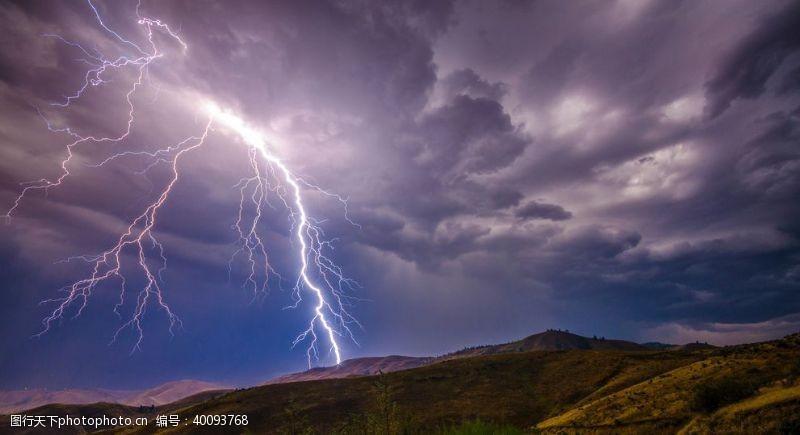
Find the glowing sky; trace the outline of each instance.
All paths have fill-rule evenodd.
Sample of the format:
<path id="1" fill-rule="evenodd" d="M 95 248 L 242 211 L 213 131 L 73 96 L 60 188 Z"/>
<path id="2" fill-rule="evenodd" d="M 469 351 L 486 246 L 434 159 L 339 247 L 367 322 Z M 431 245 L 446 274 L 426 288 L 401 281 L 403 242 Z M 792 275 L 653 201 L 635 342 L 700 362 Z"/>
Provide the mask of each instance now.
<path id="1" fill-rule="evenodd" d="M 359 226 L 349 224 L 338 200 L 308 191 L 309 212 L 329 219 L 319 224 L 336 241 L 336 261 L 362 285 L 353 313 L 365 327 L 355 333 L 361 346 L 343 340 L 343 357 L 389 354 L 436 355 L 468 345 L 507 341 L 550 327 L 641 341 L 734 343 L 777 337 L 800 329 L 800 4 L 788 1 L 459 1 L 291 1 L 184 1 L 142 1 L 142 11 L 171 25 L 190 48 L 163 39 L 165 58 L 152 66 L 138 101 L 137 124 L 125 146 L 152 150 L 202 131 L 209 98 L 241 115 L 267 136 L 275 151 L 300 177 L 349 199 L 348 213 Z M 154 312 L 146 321 L 142 351 L 128 355 L 136 336 L 123 334 L 113 346 L 107 346 L 120 321 L 109 308 L 117 296 L 116 288 L 99 289 L 82 317 L 64 322 L 39 339 L 31 339 L 48 311 L 39 302 L 86 273 L 85 264 L 55 262 L 74 255 L 102 252 L 151 197 L 164 176 L 137 176 L 142 164 L 128 159 L 100 169 L 87 166 L 115 151 L 99 144 L 80 150 L 74 168 L 75 177 L 48 195 L 31 195 L 0 230 L 0 388 L 47 387 L 139 387 L 183 377 L 247 384 L 305 366 L 304 349 L 289 348 L 308 320 L 308 312 L 282 309 L 291 301 L 291 291 L 274 286 L 267 297 L 253 304 L 241 267 L 228 276 L 228 259 L 236 249 L 237 182 L 247 170 L 247 151 L 233 135 L 217 132 L 209 136 L 205 148 L 183 160 L 184 171 L 156 230 L 170 258 L 163 291 L 184 327 L 170 338 L 167 318 Z M 84 131 L 110 135 L 127 121 L 122 83 L 132 78 L 123 74 L 93 90 L 69 111 L 50 106 L 79 86 L 86 68 L 79 50 L 45 34 L 57 34 L 107 53 L 119 52 L 119 45 L 97 23 L 86 3 L 36 0 L 0 3 L 0 209 L 11 207 L 22 182 L 56 174 L 67 139 L 48 131 L 35 107 L 54 121 Z M 285 212 L 265 216 L 264 228 L 278 268 L 288 270 L 295 258 Z M 96 2 L 108 26 L 133 38 L 143 38 L 134 18 L 136 2 Z"/>

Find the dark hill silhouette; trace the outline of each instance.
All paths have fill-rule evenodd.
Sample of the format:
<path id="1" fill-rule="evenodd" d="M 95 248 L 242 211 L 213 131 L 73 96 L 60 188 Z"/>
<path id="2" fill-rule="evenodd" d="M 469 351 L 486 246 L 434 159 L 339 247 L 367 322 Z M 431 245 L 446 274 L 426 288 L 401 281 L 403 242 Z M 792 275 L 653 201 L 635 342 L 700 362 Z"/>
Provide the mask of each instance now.
<path id="1" fill-rule="evenodd" d="M 677 349 L 641 351 L 645 346 L 622 341 L 583 337 L 563 331 L 549 331 L 509 343 L 470 349 L 434 359 L 420 367 L 374 376 L 359 375 L 378 366 L 390 369 L 420 362 L 410 357 L 362 358 L 342 364 L 350 375 L 345 378 L 284 382 L 226 392 L 206 392 L 171 404 L 149 408 L 106 403 L 83 405 L 49 405 L 26 412 L 30 415 L 111 415 L 142 416 L 151 419 L 151 427 L 125 428 L 123 433 L 152 433 L 154 416 L 177 413 L 183 416 L 219 414 L 245 414 L 251 418 L 247 430 L 253 433 L 330 433 L 331 428 L 342 429 L 339 433 L 364 433 L 364 426 L 388 418 L 395 427 L 409 429 L 406 433 L 432 433 L 443 427 L 478 419 L 486 423 L 510 425 L 526 431 L 534 429 L 550 434 L 577 433 L 792 433 L 800 413 L 800 335 L 795 334 L 780 340 L 715 348 L 681 347 Z M 697 408 L 698 398 L 721 400 L 711 415 L 707 408 Z M 746 392 L 731 398 L 717 395 L 730 391 L 730 385 L 746 386 Z M 188 425 L 175 428 L 175 433 L 197 433 L 198 428 Z M 71 427 L 64 433 L 81 433 L 92 428 Z M 334 367 L 310 372 L 336 374 Z M 491 352 L 495 354 L 470 356 L 470 352 Z M 519 351 L 526 346 L 534 351 Z M 1 426 L 0 433 L 10 433 Z M 202 433 L 218 433 L 210 429 Z"/>
<path id="2" fill-rule="evenodd" d="M 597 350 L 628 350 L 632 351 L 641 350 L 647 350 L 645 346 L 629 341 L 600 338 L 589 338 L 563 331 L 552 330 L 530 336 L 518 342 L 523 351 L 540 350 L 568 350 L 572 349 Z"/>
<path id="3" fill-rule="evenodd" d="M 650 349 L 655 350 L 665 350 L 674 349 L 678 347 L 678 345 L 658 342 L 645 342 L 647 343 L 642 343 L 642 345 Z"/>
<path id="4" fill-rule="evenodd" d="M 303 372 L 289 374 L 271 379 L 263 384 L 270 384 L 328 379 L 336 379 L 357 376 L 367 376 L 374 375 L 380 372 L 387 373 L 415 368 L 449 359 L 496 354 L 543 350 L 612 350 L 631 351 L 650 350 L 646 346 L 622 340 L 608 340 L 604 338 L 590 338 L 558 330 L 548 330 L 519 340 L 503 344 L 472 347 L 438 357 L 414 357 L 393 355 L 384 357 L 371 357 L 357 358 L 344 361 L 339 366 L 323 367 L 316 367 Z"/>
<path id="5" fill-rule="evenodd" d="M 696 343 L 689 343 L 681 346 L 677 346 L 676 349 L 695 350 L 696 350 L 714 349 L 718 347 L 707 343 L 694 342 Z"/>
<path id="6" fill-rule="evenodd" d="M 466 357 L 504 353 L 547 350 L 607 350 L 636 351 L 651 350 L 646 346 L 629 341 L 600 338 L 595 337 L 591 338 L 585 337 L 565 331 L 557 330 L 547 330 L 547 331 L 529 336 L 523 339 L 503 344 L 482 346 L 464 349 L 439 358 L 439 360 L 444 359 Z"/>
<path id="7" fill-rule="evenodd" d="M 414 357 L 394 355 L 382 357 L 366 357 L 347 360 L 336 366 L 314 368 L 306 371 L 284 375 L 267 381 L 265 385 L 319 380 L 369 376 L 412 369 L 448 360 L 487 355 L 515 353 L 532 351 L 589 350 L 616 351 L 692 350 L 714 349 L 714 346 L 702 343 L 692 343 L 680 346 L 657 343 L 638 344 L 629 341 L 609 339 L 602 337 L 585 337 L 565 331 L 551 329 L 519 340 L 501 344 L 471 347 L 438 357 Z M 85 390 L 33 390 L 0 392 L 0 412 L 12 412 L 52 403 L 67 404 L 85 404 L 99 402 L 115 403 L 136 406 L 163 405 L 203 391 L 223 390 L 225 386 L 198 381 L 179 381 L 167 383 L 144 391 Z"/>
<path id="8" fill-rule="evenodd" d="M 114 390 L 92 389 L 74 389 L 52 390 L 37 389 L 10 391 L 0 391 L 0 413 L 9 413 L 34 408 L 53 403 L 68 404 L 87 404 L 100 402 L 113 403 L 135 406 L 158 406 L 177 401 L 190 396 L 207 391 L 216 391 L 230 389 L 224 385 L 202 381 L 192 380 L 181 380 L 166 383 L 146 390 Z"/>
<path id="9" fill-rule="evenodd" d="M 583 433 L 795 433 L 800 412 L 800 336 L 790 336 L 780 340 L 710 349 L 641 351 L 591 349 L 603 339 L 589 339 L 558 331 L 550 331 L 495 348 L 500 351 L 511 345 L 578 347 L 568 350 L 517 351 L 470 357 L 452 357 L 420 367 L 376 376 L 351 376 L 347 378 L 278 383 L 233 391 L 196 404 L 173 406 L 179 415 L 244 414 L 249 416 L 248 432 L 270 434 L 299 433 L 382 433 L 374 422 L 386 422 L 396 429 L 389 433 L 439 433 L 441 428 L 478 420 L 501 429 L 512 425 L 517 431 L 449 432 L 444 433 Z M 34 415 L 77 415 L 143 413 L 133 408 L 106 404 L 82 406 L 55 405 L 30 412 Z M 223 433 L 218 429 L 182 425 L 170 433 Z M 727 395 L 731 385 L 747 386 L 746 392 L 731 396 L 716 396 L 721 392 Z M 698 397 L 715 399 L 714 409 L 697 407 Z M 126 428 L 123 433 L 153 433 L 153 426 Z M 158 409 L 145 415 L 151 419 L 162 410 Z"/>
<path id="10" fill-rule="evenodd" d="M 343 378 L 355 376 L 366 376 L 378 374 L 380 372 L 387 373 L 419 367 L 429 363 L 433 359 L 426 357 L 411 357 L 405 356 L 392 355 L 384 357 L 369 357 L 350 359 L 343 362 L 339 366 L 313 368 L 303 372 L 288 374 L 269 380 L 265 384 L 296 382 L 325 379 Z"/>

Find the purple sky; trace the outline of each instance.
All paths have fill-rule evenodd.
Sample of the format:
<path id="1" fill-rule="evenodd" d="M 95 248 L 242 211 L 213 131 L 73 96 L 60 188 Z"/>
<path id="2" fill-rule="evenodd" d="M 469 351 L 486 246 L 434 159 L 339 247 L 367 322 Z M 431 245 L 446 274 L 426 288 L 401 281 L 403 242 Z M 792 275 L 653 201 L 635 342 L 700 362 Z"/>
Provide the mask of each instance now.
<path id="1" fill-rule="evenodd" d="M 289 346 L 308 318 L 308 306 L 286 311 L 290 293 L 275 286 L 265 300 L 253 304 L 240 267 L 228 281 L 227 260 L 236 249 L 233 224 L 239 199 L 235 185 L 247 167 L 247 149 L 230 135 L 215 131 L 205 146 L 182 161 L 182 175 L 156 229 L 169 258 L 164 295 L 185 326 L 170 338 L 165 315 L 155 309 L 147 316 L 142 351 L 129 354 L 136 335 L 125 331 L 115 345 L 107 345 L 121 321 L 111 312 L 119 290 L 110 284 L 97 289 L 81 318 L 68 319 L 40 338 L 32 339 L 49 307 L 38 303 L 88 272 L 86 264 L 58 260 L 106 250 L 165 181 L 158 173 L 138 175 L 142 162 L 127 158 L 100 169 L 89 166 L 120 150 L 152 150 L 203 130 L 202 98 L 210 98 L 275 136 L 274 150 L 297 174 L 349 199 L 349 214 L 360 228 L 349 225 L 338 202 L 308 191 L 309 207 L 329 236 L 337 238 L 334 259 L 362 285 L 353 312 L 365 326 L 355 334 L 361 346 L 343 340 L 344 357 L 387 354 L 435 355 L 470 345 L 512 340 L 549 327 L 639 341 L 735 343 L 773 338 L 800 330 L 800 3 L 791 1 L 411 1 L 382 3 L 371 1 L 144 1 L 141 12 L 169 24 L 190 47 L 186 52 L 161 34 L 164 52 L 135 96 L 136 122 L 129 138 L 117 145 L 90 144 L 77 150 L 69 181 L 47 195 L 31 194 L 0 231 L 0 388 L 47 387 L 136 388 L 187 377 L 246 384 L 305 367 L 304 351 Z M 52 105 L 80 87 L 87 66 L 80 50 L 48 35 L 56 34 L 111 56 L 125 55 L 125 48 L 98 25 L 87 2 L 35 1 L 0 3 L 0 208 L 7 211 L 20 191 L 20 182 L 57 176 L 67 137 L 48 131 L 36 108 L 55 123 L 86 134 L 108 135 L 125 128 L 124 90 L 133 72 L 121 71 L 66 110 Z M 96 1 L 107 26 L 137 42 L 145 38 L 135 18 L 136 2 Z M 294 259 L 283 214 L 273 213 L 263 225 L 277 265 L 290 272 Z"/>

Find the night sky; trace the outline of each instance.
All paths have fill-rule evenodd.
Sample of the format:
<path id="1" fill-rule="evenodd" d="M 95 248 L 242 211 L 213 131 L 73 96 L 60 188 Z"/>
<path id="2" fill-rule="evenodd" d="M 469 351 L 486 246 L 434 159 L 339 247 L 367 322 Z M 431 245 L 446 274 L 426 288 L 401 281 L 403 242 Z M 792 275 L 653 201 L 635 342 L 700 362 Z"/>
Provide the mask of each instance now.
<path id="1" fill-rule="evenodd" d="M 159 34 L 164 56 L 154 63 L 133 99 L 137 109 L 131 135 L 121 144 L 88 144 L 77 149 L 69 180 L 54 190 L 29 194 L 0 232 L 0 389 L 71 387 L 140 388 L 175 379 L 193 378 L 245 385 L 306 367 L 305 346 L 290 347 L 310 317 L 308 304 L 291 309 L 291 286 L 274 279 L 268 296 L 254 300 L 241 262 L 228 273 L 228 259 L 236 250 L 237 183 L 247 166 L 247 147 L 221 128 L 181 163 L 181 175 L 155 229 L 170 262 L 164 277 L 164 297 L 184 324 L 171 337 L 163 310 L 148 310 L 141 350 L 131 353 L 136 333 L 127 329 L 109 346 L 122 321 L 112 312 L 120 288 L 112 281 L 96 289 L 81 317 L 67 317 L 40 338 L 33 338 L 53 306 L 39 302 L 59 295 L 58 289 L 91 273 L 86 263 L 62 259 L 105 251 L 165 182 L 161 172 L 141 174 L 142 162 L 131 157 L 97 169 L 91 166 L 115 152 L 157 149 L 201 131 L 205 121 L 198 97 L 213 99 L 274 136 L 273 151 L 300 176 L 348 199 L 347 215 L 339 202 L 308 188 L 308 209 L 336 245 L 332 258 L 359 284 L 351 312 L 364 326 L 353 330 L 358 343 L 342 339 L 344 358 L 384 354 L 436 355 L 471 345 L 510 341 L 550 327 L 637 341 L 736 343 L 777 338 L 800 328 L 800 1 L 388 1 L 143 1 L 141 14 L 167 22 L 190 47 L 186 50 Z M 134 73 L 124 69 L 66 109 L 52 105 L 82 86 L 87 55 L 52 34 L 113 57 L 128 49 L 100 26 L 86 1 L 36 1 L 0 3 L 0 209 L 9 210 L 25 181 L 58 176 L 69 136 L 49 131 L 37 109 L 58 128 L 68 126 L 82 134 L 112 135 L 126 128 L 125 91 Z M 297 261 L 284 212 L 269 212 L 262 228 L 275 266 L 290 279 Z M 106 26 L 134 41 L 147 40 L 136 20 L 136 2 L 96 1 Z"/>

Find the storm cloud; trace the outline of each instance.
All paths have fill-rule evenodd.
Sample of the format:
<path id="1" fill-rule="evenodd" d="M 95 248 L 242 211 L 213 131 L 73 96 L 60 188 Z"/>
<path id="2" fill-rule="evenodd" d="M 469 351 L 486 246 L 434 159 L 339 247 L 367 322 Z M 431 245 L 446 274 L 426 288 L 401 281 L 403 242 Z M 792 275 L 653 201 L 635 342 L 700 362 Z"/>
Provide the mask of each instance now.
<path id="1" fill-rule="evenodd" d="M 516 216 L 522 219 L 546 219 L 556 221 L 566 220 L 572 218 L 572 213 L 566 210 L 562 207 L 556 204 L 551 204 L 534 201 L 531 201 L 518 208 L 515 212 Z"/>
<path id="2" fill-rule="evenodd" d="M 142 12 L 170 24 L 188 44 L 186 52 L 165 40 L 165 56 L 152 66 L 136 100 L 137 121 L 124 149 L 150 150 L 202 129 L 201 99 L 212 99 L 275 135 L 274 151 L 303 178 L 347 199 L 347 212 L 331 197 L 309 193 L 309 209 L 336 244 L 335 258 L 360 285 L 352 312 L 365 326 L 357 334 L 361 347 L 347 343 L 346 357 L 381 354 L 438 354 L 466 345 L 509 340 L 550 327 L 636 340 L 735 342 L 771 338 L 800 328 L 800 134 L 800 7 L 793 1 L 640 1 L 578 2 L 548 1 L 195 1 L 142 1 Z M 284 308 L 290 296 L 276 287 L 262 303 L 252 304 L 235 263 L 229 282 L 227 264 L 236 247 L 231 227 L 239 204 L 235 186 L 246 164 L 247 151 L 221 130 L 213 134 L 205 148 L 186 158 L 181 179 L 157 229 L 171 260 L 164 293 L 184 321 L 184 329 L 171 339 L 157 310 L 149 314 L 143 351 L 128 357 L 128 335 L 111 347 L 106 346 L 119 321 L 112 313 L 116 288 L 98 288 L 86 314 L 33 341 L 46 309 L 38 303 L 87 271 L 81 263 L 55 261 L 105 250 L 165 178 L 162 172 L 141 176 L 142 161 L 131 158 L 101 169 L 91 167 L 114 150 L 101 146 L 78 148 L 73 178 L 58 189 L 28 198 L 0 230 L 2 307 L 0 311 L 0 387 L 49 386 L 133 387 L 184 376 L 247 383 L 304 366 L 302 351 L 288 349 L 307 316 Z M 51 105 L 81 85 L 86 68 L 81 51 L 51 34 L 119 56 L 125 52 L 97 23 L 86 3 L 39 0 L 0 4 L 0 206 L 11 207 L 22 182 L 56 175 L 68 136 L 48 131 L 42 117 L 85 134 L 110 134 L 125 127 L 127 108 L 116 84 L 134 78 L 122 72 L 67 110 Z M 145 37 L 134 19 L 136 2 L 97 2 L 109 26 L 140 41 Z M 265 218 L 277 268 L 292 270 L 287 216 L 276 213 Z M 64 368 L 58 374 L 42 362 L 58 358 Z M 159 378 L 148 374 L 151 365 L 167 367 Z M 105 376 L 85 370 L 90 360 Z"/>

